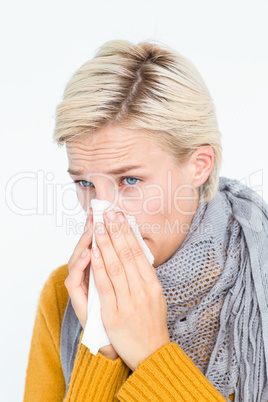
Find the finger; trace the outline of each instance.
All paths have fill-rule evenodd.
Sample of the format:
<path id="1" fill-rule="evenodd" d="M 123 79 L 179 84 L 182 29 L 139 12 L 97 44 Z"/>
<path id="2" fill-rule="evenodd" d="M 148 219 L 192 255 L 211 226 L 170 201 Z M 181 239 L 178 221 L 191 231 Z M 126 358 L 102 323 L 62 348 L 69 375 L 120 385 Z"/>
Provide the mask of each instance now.
<path id="1" fill-rule="evenodd" d="M 85 278 L 86 274 L 86 270 L 89 266 L 90 258 L 90 250 L 87 248 L 85 248 L 82 253 L 79 257 L 74 263 L 70 259 L 68 262 L 69 274 L 67 278 L 66 279 L 67 285 L 67 289 L 71 291 L 76 288 L 80 287 Z"/>
<path id="2" fill-rule="evenodd" d="M 87 221 L 89 221 L 93 227 L 93 211 L 92 207 L 89 207 L 87 210 Z"/>
<path id="3" fill-rule="evenodd" d="M 107 218 L 107 214 L 104 214 L 104 220 L 110 237 L 114 248 L 119 259 L 123 265 L 128 284 L 129 289 L 131 294 L 135 294 L 139 293 L 141 288 L 143 285 L 143 280 L 140 274 L 133 255 L 125 236 L 123 229 L 125 219 L 123 217 L 123 222 L 120 222 L 118 218 L 120 213 L 115 213 L 110 217 L 114 219 L 110 220 Z M 120 287 L 117 291 L 121 291 Z"/>
<path id="4" fill-rule="evenodd" d="M 100 300 L 102 309 L 102 314 L 107 315 L 107 317 L 112 316 L 117 310 L 117 301 L 113 285 L 107 273 L 102 257 L 100 249 L 98 247 L 94 247 L 94 248 L 90 250 L 91 256 L 91 266 L 93 270 L 94 278 L 96 286 L 98 290 Z"/>
<path id="5" fill-rule="evenodd" d="M 87 230 L 87 229 L 91 228 L 92 231 L 93 225 L 93 212 L 92 207 L 89 207 L 87 211 L 86 224 L 85 222 L 84 231 L 85 233 Z"/>
<path id="6" fill-rule="evenodd" d="M 85 292 L 86 284 L 85 282 L 89 283 L 87 277 L 89 271 L 90 253 L 88 246 L 92 241 L 92 228 L 89 223 L 90 217 L 85 226 L 87 228 L 84 232 L 74 250 L 72 255 L 69 260 L 68 263 L 69 274 L 65 281 L 65 285 L 72 300 L 72 303 L 74 298 L 77 299 L 83 298 L 88 294 Z"/>
<path id="7" fill-rule="evenodd" d="M 103 223 L 97 223 L 95 226 L 94 233 L 96 237 L 96 241 L 101 253 L 102 266 L 106 269 L 107 274 L 115 290 L 116 298 L 118 306 L 122 306 L 125 307 L 130 299 L 130 291 L 128 286 L 128 282 L 126 277 L 124 268 L 116 253 L 108 233 Z M 101 273 L 103 278 L 105 277 L 105 273 L 100 268 Z M 107 280 L 104 281 L 107 283 Z M 98 263 L 101 264 L 101 262 Z"/>
<path id="8" fill-rule="evenodd" d="M 84 251 L 90 247 L 92 243 L 93 227 L 93 223 L 92 219 L 90 215 L 88 215 L 84 229 L 84 231 L 77 244 L 71 256 L 69 261 L 70 265 L 73 265 L 81 256 L 83 252 Z"/>
<path id="9" fill-rule="evenodd" d="M 89 269 L 90 254 L 90 250 L 86 249 L 82 254 L 75 264 L 70 264 L 70 261 L 68 262 L 69 274 L 65 281 L 65 285 L 68 291 L 73 307 L 78 318 L 83 328 L 84 328 L 86 320 L 87 314 L 87 297 L 88 291 L 85 291 L 85 283 L 87 272 Z"/>
<path id="10" fill-rule="evenodd" d="M 124 219 L 123 231 L 128 244 L 134 257 L 135 262 L 138 268 L 140 274 L 143 279 L 148 282 L 155 281 L 156 277 L 157 277 L 155 271 L 154 267 L 150 265 L 147 258 L 144 253 L 138 242 L 128 221 L 124 215 L 123 214 L 121 215 L 125 218 Z"/>
<path id="11" fill-rule="evenodd" d="M 92 241 L 92 224 L 91 226 L 92 219 L 90 214 L 88 214 L 85 227 L 85 230 L 74 250 L 72 255 L 68 262 L 69 274 L 65 281 L 65 285 L 68 291 L 73 307 L 78 318 L 83 328 L 84 328 L 86 322 L 87 312 L 88 279 L 89 273 L 90 263 L 90 250 L 87 248 Z"/>

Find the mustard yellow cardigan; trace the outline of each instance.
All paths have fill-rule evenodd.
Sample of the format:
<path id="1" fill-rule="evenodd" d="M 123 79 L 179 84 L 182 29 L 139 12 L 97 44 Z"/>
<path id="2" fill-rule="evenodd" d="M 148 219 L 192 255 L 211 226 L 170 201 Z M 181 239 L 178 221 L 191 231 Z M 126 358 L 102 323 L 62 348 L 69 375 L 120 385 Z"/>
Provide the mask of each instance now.
<path id="1" fill-rule="evenodd" d="M 97 402 L 112 401 L 142 402 L 155 401 L 186 401 L 190 402 L 195 401 L 221 402 L 226 400 L 206 378 L 177 344 L 172 342 L 160 348 L 141 363 L 133 373 L 129 375 L 130 370 L 120 357 L 113 361 L 99 353 L 95 356 L 91 354 L 89 349 L 82 344 L 80 340 L 68 392 L 65 396 L 65 384 L 60 357 L 60 339 L 61 325 L 68 299 L 68 293 L 64 285 L 64 281 L 68 274 L 68 265 L 63 265 L 52 272 L 41 293 L 34 328 L 30 351 L 25 385 L 24 402 L 91 401 Z"/>

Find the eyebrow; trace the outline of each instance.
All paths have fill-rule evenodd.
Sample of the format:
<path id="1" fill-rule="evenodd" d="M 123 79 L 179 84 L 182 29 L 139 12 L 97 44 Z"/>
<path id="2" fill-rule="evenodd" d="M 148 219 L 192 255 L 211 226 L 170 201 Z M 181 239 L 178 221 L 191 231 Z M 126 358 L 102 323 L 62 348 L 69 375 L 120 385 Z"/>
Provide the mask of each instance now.
<path id="1" fill-rule="evenodd" d="M 106 174 L 110 174 L 117 175 L 126 173 L 128 171 L 141 168 L 143 168 L 146 166 L 138 165 L 126 165 L 128 166 L 123 166 L 117 169 L 115 169 L 105 173 Z M 85 174 L 85 172 L 81 171 L 73 170 L 69 168 L 67 171 L 68 173 L 72 175 L 77 176 Z"/>

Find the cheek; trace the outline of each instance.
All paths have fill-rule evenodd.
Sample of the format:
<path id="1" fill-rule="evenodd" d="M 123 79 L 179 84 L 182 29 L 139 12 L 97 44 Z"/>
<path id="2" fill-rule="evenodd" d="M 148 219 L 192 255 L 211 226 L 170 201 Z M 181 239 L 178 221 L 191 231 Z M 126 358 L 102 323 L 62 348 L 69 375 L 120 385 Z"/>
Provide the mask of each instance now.
<path id="1" fill-rule="evenodd" d="M 143 208 L 143 213 L 149 217 L 153 217 L 160 214 L 164 214 L 165 213 L 166 203 L 165 199 L 166 197 L 166 190 L 162 183 L 156 185 L 156 184 L 151 188 L 146 191 L 144 195 Z"/>
<path id="2" fill-rule="evenodd" d="M 159 214 L 153 214 L 149 215 L 145 213 L 143 213 L 137 217 L 136 218 L 137 223 L 142 236 L 143 237 L 148 238 L 152 240 L 157 241 L 161 240 L 163 233 L 164 224 L 165 220 L 165 215 Z"/>
<path id="3" fill-rule="evenodd" d="M 161 237 L 162 232 L 162 228 L 161 221 L 155 215 L 154 219 L 151 217 L 142 216 L 137 219 L 137 223 L 141 234 L 143 238 L 153 239 L 155 240 L 159 238 L 160 235 Z"/>
<path id="4" fill-rule="evenodd" d="M 173 196 L 173 201 L 174 209 L 176 212 L 178 214 L 185 217 L 193 214 L 195 211 L 196 202 L 198 202 L 198 194 L 193 187 L 188 185 L 183 185 L 185 186 L 178 187 L 174 193 Z"/>
<path id="5" fill-rule="evenodd" d="M 160 197 L 151 197 L 151 198 L 146 199 L 143 205 L 143 211 L 146 215 L 151 216 L 155 216 L 160 214 L 163 213 L 163 203 Z"/>
<path id="6" fill-rule="evenodd" d="M 136 217 L 145 216 L 150 216 L 158 214 L 163 212 L 163 191 L 156 191 L 155 188 L 147 189 L 145 185 L 144 187 L 136 188 L 132 190 L 127 190 L 120 194 L 120 198 L 117 205 L 122 209 L 128 214 Z"/>
<path id="7" fill-rule="evenodd" d="M 135 217 L 137 217 L 143 214 L 143 202 L 138 195 L 137 197 L 133 196 L 126 197 L 119 199 L 117 204 L 119 208 L 121 208 L 126 214 L 131 215 Z"/>
<path id="8" fill-rule="evenodd" d="M 164 192 L 162 188 L 158 185 L 156 189 L 156 185 L 155 187 L 148 189 L 144 189 L 143 196 L 139 201 L 135 201 L 132 206 L 135 206 L 134 210 L 139 212 L 135 215 L 142 237 L 146 237 L 150 238 L 157 237 L 162 234 L 162 228 L 166 213 L 165 208 Z M 131 205 L 129 203 L 129 208 Z"/>

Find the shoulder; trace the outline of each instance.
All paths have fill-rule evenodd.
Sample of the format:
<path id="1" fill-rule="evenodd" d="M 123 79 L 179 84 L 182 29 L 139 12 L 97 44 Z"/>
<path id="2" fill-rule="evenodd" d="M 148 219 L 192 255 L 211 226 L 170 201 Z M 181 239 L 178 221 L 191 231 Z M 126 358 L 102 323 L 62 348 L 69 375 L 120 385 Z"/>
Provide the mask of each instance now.
<path id="1" fill-rule="evenodd" d="M 64 282 L 69 273 L 68 270 L 68 264 L 64 264 L 66 265 L 62 265 L 55 269 L 51 272 L 47 281 L 46 284 L 51 286 L 52 284 L 60 286 L 64 286 Z"/>
<path id="2" fill-rule="evenodd" d="M 69 295 L 64 283 L 68 275 L 68 265 L 66 264 L 59 267 L 52 271 L 47 280 L 43 288 L 40 296 L 39 305 L 44 315 L 54 316 L 57 315 L 61 324 L 63 318 Z"/>

